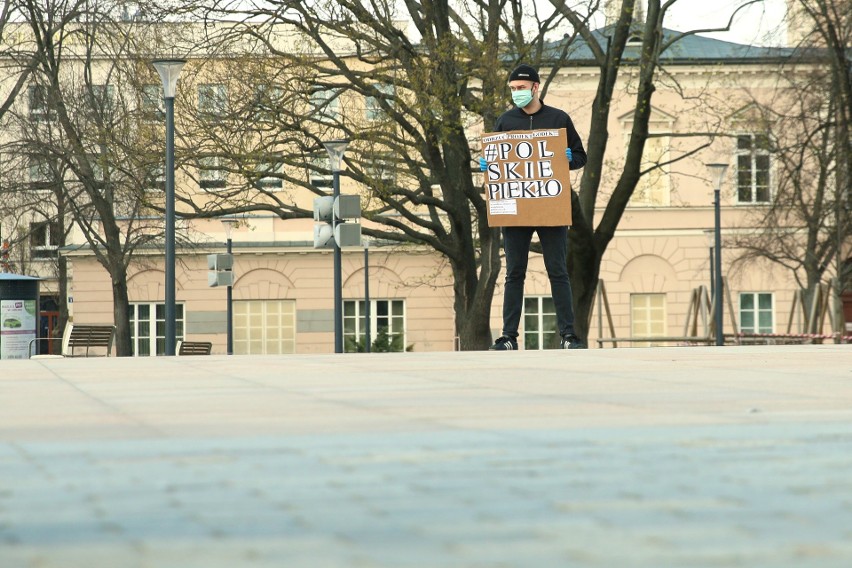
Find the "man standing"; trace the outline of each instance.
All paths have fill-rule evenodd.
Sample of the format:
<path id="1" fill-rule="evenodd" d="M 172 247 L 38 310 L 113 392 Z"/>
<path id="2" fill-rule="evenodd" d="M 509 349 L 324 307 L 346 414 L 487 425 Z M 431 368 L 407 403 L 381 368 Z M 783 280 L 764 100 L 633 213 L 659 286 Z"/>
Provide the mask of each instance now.
<path id="1" fill-rule="evenodd" d="M 542 246 L 545 265 L 551 285 L 551 291 L 556 311 L 562 349 L 584 349 L 588 347 L 575 336 L 571 286 L 567 269 L 568 226 L 541 226 L 537 227 L 502 227 L 506 262 L 506 272 L 503 311 L 503 333 L 489 349 L 494 350 L 518 350 L 518 330 L 523 305 L 524 285 L 532 233 L 537 233 Z M 509 76 L 508 82 L 515 108 L 507 111 L 497 119 L 495 131 L 554 129 L 565 128 L 568 136 L 566 153 L 571 170 L 581 169 L 588 159 L 582 142 L 568 114 L 562 110 L 545 105 L 540 98 L 540 80 L 537 71 L 529 65 L 519 65 Z M 480 167 L 483 172 L 488 168 L 484 158 L 480 158 Z"/>

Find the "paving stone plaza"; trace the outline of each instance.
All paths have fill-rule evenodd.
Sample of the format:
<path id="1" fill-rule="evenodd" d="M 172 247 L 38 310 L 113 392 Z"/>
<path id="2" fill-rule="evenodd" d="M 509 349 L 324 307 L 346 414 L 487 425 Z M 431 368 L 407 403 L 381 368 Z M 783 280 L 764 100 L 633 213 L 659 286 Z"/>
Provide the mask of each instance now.
<path id="1" fill-rule="evenodd" d="M 852 565 L 852 345 L 606 349 L 571 352 L 493 352 L 154 358 L 0 361 L 0 568 L 484 567 L 651 567 L 846 568 Z"/>

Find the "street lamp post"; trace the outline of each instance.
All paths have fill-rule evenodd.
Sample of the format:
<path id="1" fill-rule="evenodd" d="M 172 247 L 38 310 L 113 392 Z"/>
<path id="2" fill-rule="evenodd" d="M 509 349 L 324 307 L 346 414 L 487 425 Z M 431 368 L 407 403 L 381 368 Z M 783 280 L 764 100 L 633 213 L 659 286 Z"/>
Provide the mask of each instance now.
<path id="1" fill-rule="evenodd" d="M 227 333 L 226 351 L 228 355 L 233 355 L 233 311 L 232 290 L 233 286 L 229 283 L 227 287 L 227 317 L 226 321 Z M 232 230 L 238 224 L 238 220 L 231 217 L 219 219 L 225 228 L 226 234 L 226 253 L 230 258 L 232 255 Z M 233 272 L 233 263 L 231 269 Z"/>
<path id="2" fill-rule="evenodd" d="M 177 82 L 182 68 L 187 61 L 176 59 L 156 60 L 152 62 L 162 81 L 165 106 L 166 110 L 166 153 L 165 182 L 165 344 L 165 355 L 175 355 L 176 343 L 176 309 L 175 286 L 175 199 L 174 176 L 175 171 L 174 160 L 174 100 Z"/>
<path id="3" fill-rule="evenodd" d="M 369 240 L 364 238 L 364 252 L 365 290 L 365 312 L 364 316 L 365 322 L 365 353 L 371 353 L 371 310 L 369 286 Z"/>
<path id="4" fill-rule="evenodd" d="M 334 317 L 335 339 L 335 353 L 343 353 L 343 321 L 342 298 L 342 258 L 340 245 L 335 238 L 333 247 L 334 263 Z M 344 139 L 323 142 L 324 147 L 329 154 L 330 166 L 333 173 L 333 197 L 335 201 L 340 195 L 340 173 L 344 154 L 349 141 Z"/>
<path id="5" fill-rule="evenodd" d="M 714 285 L 715 307 L 715 342 L 717 346 L 724 346 L 723 321 L 723 283 L 721 267 L 721 223 L 720 200 L 720 191 L 728 165 L 721 163 L 705 164 L 710 172 L 713 183 L 714 191 L 714 266 L 713 270 L 715 279 Z"/>
<path id="6" fill-rule="evenodd" d="M 715 293 L 715 261 L 714 246 L 710 246 L 709 250 L 710 272 L 710 288 L 711 298 Z M 713 235 L 711 237 L 712 242 L 715 242 L 715 231 L 713 231 Z"/>

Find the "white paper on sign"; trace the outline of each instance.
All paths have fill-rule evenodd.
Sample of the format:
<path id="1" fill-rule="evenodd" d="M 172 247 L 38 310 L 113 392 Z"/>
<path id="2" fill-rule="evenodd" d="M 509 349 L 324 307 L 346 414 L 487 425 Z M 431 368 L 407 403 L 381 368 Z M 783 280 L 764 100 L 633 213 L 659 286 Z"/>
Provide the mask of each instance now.
<path id="1" fill-rule="evenodd" d="M 518 215 L 517 204 L 517 200 L 513 199 L 504 199 L 502 200 L 493 200 L 489 201 L 490 215 Z"/>

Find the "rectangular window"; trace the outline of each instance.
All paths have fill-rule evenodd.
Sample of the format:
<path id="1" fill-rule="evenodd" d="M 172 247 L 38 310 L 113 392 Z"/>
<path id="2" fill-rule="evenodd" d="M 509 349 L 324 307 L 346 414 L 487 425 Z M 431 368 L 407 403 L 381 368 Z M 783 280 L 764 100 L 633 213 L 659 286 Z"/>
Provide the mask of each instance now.
<path id="1" fill-rule="evenodd" d="M 770 199 L 770 165 L 769 140 L 766 135 L 745 134 L 737 136 L 737 198 L 739 203 L 767 203 Z"/>
<path id="2" fill-rule="evenodd" d="M 541 297 L 525 297 L 524 302 L 524 325 L 523 348 L 529 350 L 556 349 L 560 347 L 560 340 L 554 303 L 552 297 L 539 296 Z"/>
<path id="3" fill-rule="evenodd" d="M 380 187 L 395 184 L 396 170 L 394 161 L 391 156 L 384 154 L 373 155 L 371 163 L 368 164 L 367 169 L 368 175 L 375 180 L 375 186 Z"/>
<path id="4" fill-rule="evenodd" d="M 131 303 L 129 307 L 129 315 L 131 335 L 131 346 L 133 355 L 139 357 L 165 354 L 165 303 Z M 176 341 L 184 340 L 184 305 L 176 304 L 175 312 L 176 324 Z"/>
<path id="5" fill-rule="evenodd" d="M 638 183 L 630 200 L 630 206 L 670 206 L 670 179 L 668 166 L 661 166 L 643 174 Z M 656 136 L 647 138 L 644 148 L 642 162 L 640 166 L 641 172 L 669 161 L 669 152 L 670 136 Z"/>
<path id="6" fill-rule="evenodd" d="M 158 191 L 162 192 L 165 191 L 165 164 L 158 164 L 156 165 L 148 166 L 146 170 L 143 182 L 144 184 L 144 188 L 148 191 Z"/>
<path id="7" fill-rule="evenodd" d="M 163 90 L 161 85 L 157 84 L 147 84 L 142 86 L 142 91 L 140 97 L 140 110 L 144 118 L 151 121 L 162 121 L 165 117 L 165 108 L 163 98 Z"/>
<path id="8" fill-rule="evenodd" d="M 198 110 L 200 114 L 205 115 L 209 118 L 218 118 L 224 116 L 227 111 L 227 90 L 225 85 L 221 84 L 202 84 L 198 86 Z"/>
<path id="9" fill-rule="evenodd" d="M 269 122 L 273 120 L 277 114 L 281 105 L 284 93 L 282 87 L 275 85 L 266 84 L 256 86 L 254 92 L 254 98 L 255 116 L 258 120 Z"/>
<path id="10" fill-rule="evenodd" d="M 104 173 L 104 166 L 108 158 L 102 153 L 88 153 L 87 158 L 93 174 L 93 181 L 98 187 L 102 187 L 105 180 Z"/>
<path id="11" fill-rule="evenodd" d="M 30 246 L 31 258 L 54 258 L 58 256 L 58 250 L 60 242 L 60 231 L 58 222 L 47 221 L 30 224 Z"/>
<path id="12" fill-rule="evenodd" d="M 332 189 L 333 185 L 333 175 L 330 169 L 330 161 L 328 155 L 326 155 L 313 158 L 311 161 L 313 167 L 309 168 L 308 174 L 311 184 L 315 187 L 321 189 Z"/>
<path id="13" fill-rule="evenodd" d="M 201 188 L 206 189 L 219 189 L 226 187 L 227 173 L 222 167 L 222 158 L 218 156 L 199 157 L 199 183 Z"/>
<path id="14" fill-rule="evenodd" d="M 113 85 L 104 84 L 98 85 L 91 85 L 91 90 L 88 94 L 88 102 L 91 109 L 97 114 L 102 116 L 106 116 L 112 113 L 115 108 L 115 100 L 114 96 L 115 90 Z"/>
<path id="15" fill-rule="evenodd" d="M 739 298 L 740 329 L 742 333 L 774 333 L 773 302 L 773 293 L 749 293 L 740 293 Z"/>
<path id="16" fill-rule="evenodd" d="M 392 98 L 394 94 L 394 86 L 389 84 L 378 84 L 374 87 L 382 94 L 379 96 L 367 96 L 365 101 L 366 105 L 366 120 L 373 121 L 383 120 L 386 116 L 384 109 L 382 108 L 381 101 L 384 100 L 388 105 L 392 104 Z"/>
<path id="17" fill-rule="evenodd" d="M 405 340 L 405 307 L 404 300 L 384 300 L 370 300 L 370 339 L 372 352 L 401 352 L 406 349 Z M 345 300 L 343 313 L 344 319 L 344 351 L 349 352 L 364 352 L 366 328 L 365 316 L 366 304 L 364 300 Z"/>
<path id="18" fill-rule="evenodd" d="M 29 157 L 28 174 L 29 181 L 33 189 L 49 189 L 50 184 L 54 181 L 52 169 L 49 162 L 39 157 Z"/>
<path id="19" fill-rule="evenodd" d="M 44 121 L 53 119 L 53 114 L 50 109 L 47 89 L 40 85 L 33 85 L 28 88 L 28 97 L 30 117 L 36 121 Z"/>
<path id="20" fill-rule="evenodd" d="M 284 184 L 283 179 L 283 163 L 280 156 L 270 156 L 265 160 L 257 164 L 256 172 L 259 177 L 256 183 L 259 188 L 269 190 L 278 190 L 282 189 Z"/>
<path id="21" fill-rule="evenodd" d="M 282 354 L 295 353 L 296 308 L 294 300 L 250 300 L 248 301 L 235 301 L 233 305 L 234 315 L 233 326 L 234 354 Z"/>
<path id="22" fill-rule="evenodd" d="M 310 96 L 310 103 L 315 113 L 319 114 L 321 117 L 333 120 L 339 119 L 340 99 L 340 90 L 320 87 L 315 87 Z"/>
<path id="23" fill-rule="evenodd" d="M 667 334 L 666 294 L 631 294 L 631 337 L 663 337 Z M 634 346 L 652 346 L 653 342 L 637 342 Z"/>

